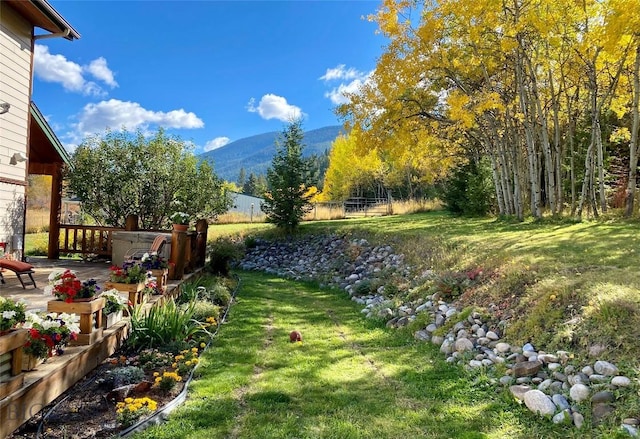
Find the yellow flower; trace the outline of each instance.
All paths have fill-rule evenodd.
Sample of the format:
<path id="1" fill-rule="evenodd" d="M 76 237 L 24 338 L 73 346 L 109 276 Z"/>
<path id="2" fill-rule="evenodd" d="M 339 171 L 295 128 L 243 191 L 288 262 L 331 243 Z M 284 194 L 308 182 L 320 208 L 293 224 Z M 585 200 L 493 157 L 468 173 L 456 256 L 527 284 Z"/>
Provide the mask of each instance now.
<path id="1" fill-rule="evenodd" d="M 132 403 L 133 402 L 133 398 L 129 397 L 125 398 L 124 402 L 128 404 Z"/>
<path id="2" fill-rule="evenodd" d="M 154 377 L 158 377 L 160 375 L 159 372 L 154 372 L 153 375 Z"/>
<path id="3" fill-rule="evenodd" d="M 190 361 L 186 361 L 185 364 L 186 366 L 190 366 L 192 362 Z"/>
<path id="4" fill-rule="evenodd" d="M 190 350 L 195 353 L 199 352 L 198 351 L 198 348 L 196 347 L 194 347 Z"/>
<path id="5" fill-rule="evenodd" d="M 161 381 L 162 381 L 162 377 L 159 377 L 159 376 L 155 378 L 155 382 L 157 383 Z"/>
<path id="6" fill-rule="evenodd" d="M 173 362 L 175 363 L 172 363 L 172 368 L 174 368 L 174 369 L 178 367 L 177 363 Z"/>
<path id="7" fill-rule="evenodd" d="M 199 360 L 196 358 L 195 357 L 192 361 L 192 363 L 197 364 L 198 364 Z"/>
<path id="8" fill-rule="evenodd" d="M 205 348 L 206 346 L 207 345 L 203 342 L 201 343 L 200 344 L 200 348 Z"/>

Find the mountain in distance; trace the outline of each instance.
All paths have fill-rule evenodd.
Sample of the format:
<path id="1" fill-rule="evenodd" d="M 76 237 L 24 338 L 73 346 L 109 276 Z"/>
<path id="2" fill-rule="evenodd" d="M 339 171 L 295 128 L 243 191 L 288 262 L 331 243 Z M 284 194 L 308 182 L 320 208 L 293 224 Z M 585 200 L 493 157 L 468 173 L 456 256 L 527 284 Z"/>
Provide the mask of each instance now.
<path id="1" fill-rule="evenodd" d="M 282 132 L 269 132 L 240 139 L 221 147 L 199 155 L 198 158 L 213 164 L 214 171 L 219 178 L 228 181 L 236 181 L 241 168 L 244 168 L 247 178 L 252 172 L 256 175 L 265 174 L 270 166 L 276 151 L 275 142 Z M 303 149 L 303 156 L 320 155 L 331 148 L 333 141 L 344 131 L 342 126 L 329 126 L 304 132 Z"/>

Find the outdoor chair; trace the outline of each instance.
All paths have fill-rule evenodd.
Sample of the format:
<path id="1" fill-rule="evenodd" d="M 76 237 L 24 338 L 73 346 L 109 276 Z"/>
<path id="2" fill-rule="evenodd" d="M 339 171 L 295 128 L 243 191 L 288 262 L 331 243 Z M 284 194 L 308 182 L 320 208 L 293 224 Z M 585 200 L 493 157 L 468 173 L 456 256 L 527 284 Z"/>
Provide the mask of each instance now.
<path id="1" fill-rule="evenodd" d="M 2 271 L 6 269 L 14 272 L 17 276 L 23 288 L 26 289 L 26 285 L 33 285 L 34 288 L 37 288 L 35 280 L 33 277 L 34 270 L 33 269 L 33 265 L 25 262 L 15 260 L 11 260 L 6 258 L 0 258 L 0 282 L 5 285 L 5 280 Z M 21 276 L 27 275 L 29 279 L 25 279 Z"/>
<path id="2" fill-rule="evenodd" d="M 163 235 L 157 235 L 153 242 L 148 250 L 131 249 L 125 254 L 124 259 L 125 261 L 130 260 L 140 260 L 145 253 L 149 253 L 150 254 L 155 253 L 159 254 L 162 250 L 166 242 L 166 237 Z"/>

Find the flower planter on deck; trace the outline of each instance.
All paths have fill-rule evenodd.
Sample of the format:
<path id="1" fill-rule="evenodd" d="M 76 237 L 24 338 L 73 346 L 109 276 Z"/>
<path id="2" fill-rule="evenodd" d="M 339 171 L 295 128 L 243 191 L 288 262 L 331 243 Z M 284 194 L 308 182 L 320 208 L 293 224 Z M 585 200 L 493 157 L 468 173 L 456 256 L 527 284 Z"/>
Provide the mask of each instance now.
<path id="1" fill-rule="evenodd" d="M 144 288 L 144 283 L 131 284 L 123 283 L 109 282 L 105 282 L 105 289 L 115 289 L 119 291 L 128 293 L 128 299 L 132 306 L 138 305 L 143 303 L 143 298 L 141 292 Z"/>
<path id="2" fill-rule="evenodd" d="M 123 319 L 123 312 L 121 309 L 120 311 L 114 312 L 103 316 L 103 328 L 106 329 L 110 328 L 112 326 Z"/>
<path id="3" fill-rule="evenodd" d="M 50 312 L 76 314 L 80 316 L 80 321 L 79 325 L 80 329 L 77 339 L 70 342 L 70 345 L 87 345 L 92 344 L 103 336 L 103 309 L 106 303 L 105 299 L 100 296 L 89 301 L 82 301 L 66 302 L 59 300 L 54 300 L 47 302 L 47 311 Z"/>

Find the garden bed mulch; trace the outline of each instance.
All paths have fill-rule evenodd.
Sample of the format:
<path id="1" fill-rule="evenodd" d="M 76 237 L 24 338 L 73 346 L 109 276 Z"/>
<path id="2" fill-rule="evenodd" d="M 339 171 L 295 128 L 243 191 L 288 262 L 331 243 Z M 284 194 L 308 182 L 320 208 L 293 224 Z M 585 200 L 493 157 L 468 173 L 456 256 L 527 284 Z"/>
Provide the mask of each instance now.
<path id="1" fill-rule="evenodd" d="M 141 382 L 130 387 L 126 397 L 124 391 L 114 392 L 110 377 L 111 371 L 124 365 L 140 365 L 138 357 L 116 356 L 109 358 L 90 373 L 60 396 L 12 434 L 8 439 L 59 438 L 77 439 L 86 438 L 109 438 L 119 435 L 128 428 L 118 423 L 116 410 L 118 402 L 128 398 L 150 398 L 157 403 L 157 409 L 160 410 L 180 393 L 186 383 L 182 381 L 176 383 L 170 391 L 161 391 L 158 387 L 153 385 L 155 379 L 154 372 L 162 374 L 163 366 L 152 369 L 145 367 L 145 376 Z M 136 423 L 145 418 L 141 417 Z"/>

